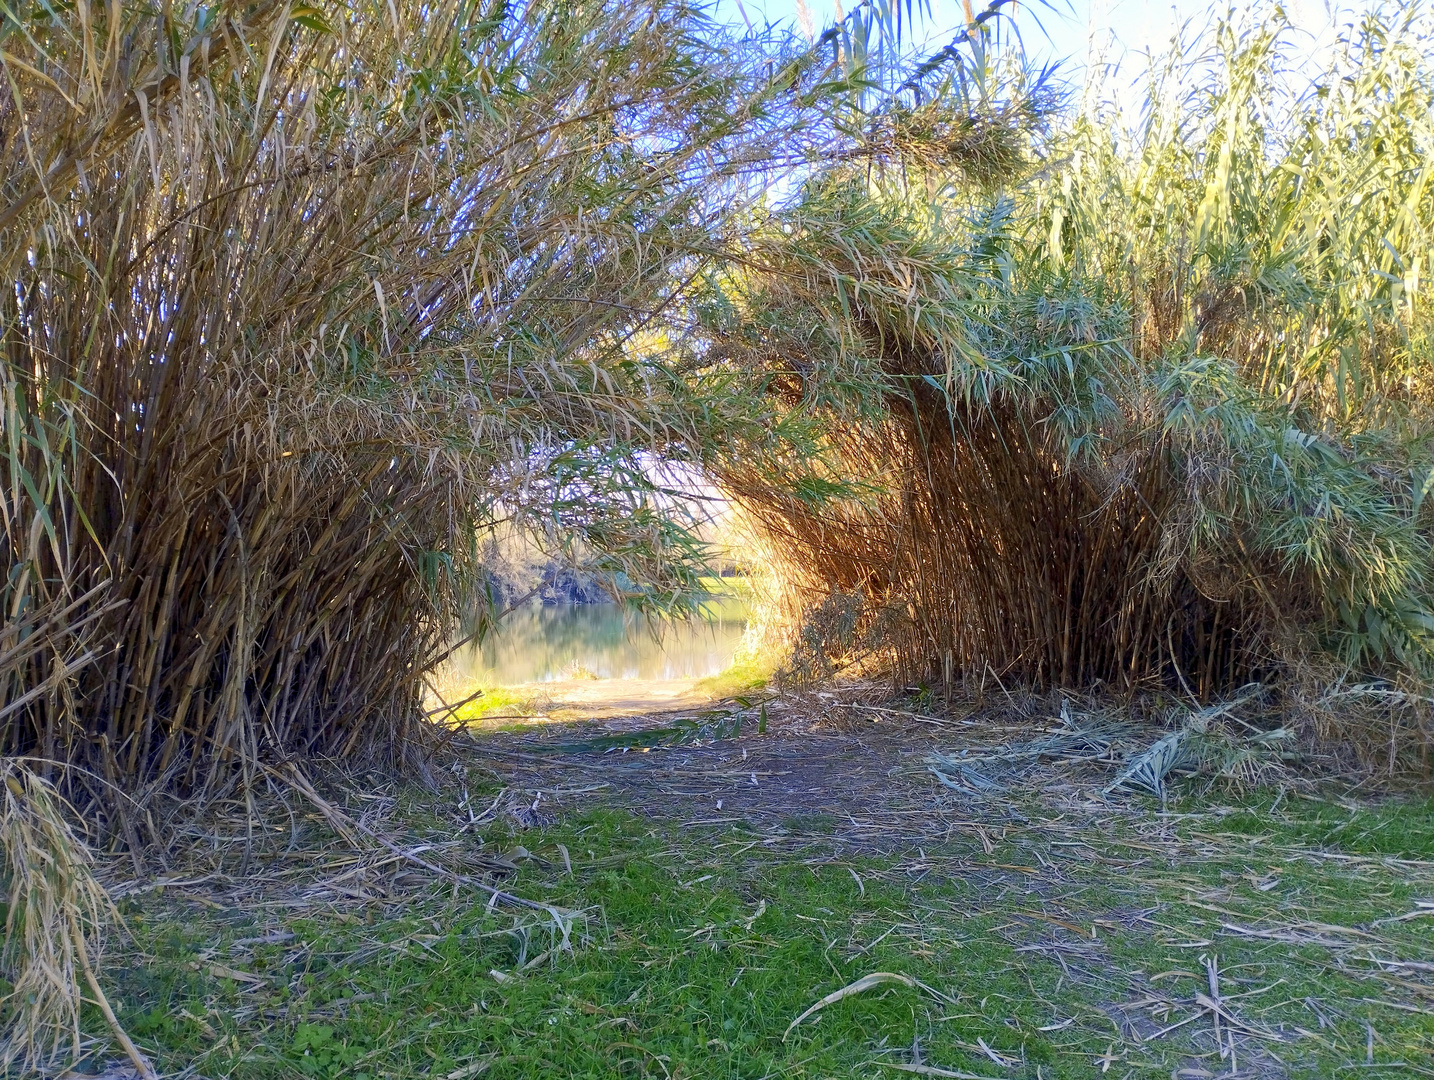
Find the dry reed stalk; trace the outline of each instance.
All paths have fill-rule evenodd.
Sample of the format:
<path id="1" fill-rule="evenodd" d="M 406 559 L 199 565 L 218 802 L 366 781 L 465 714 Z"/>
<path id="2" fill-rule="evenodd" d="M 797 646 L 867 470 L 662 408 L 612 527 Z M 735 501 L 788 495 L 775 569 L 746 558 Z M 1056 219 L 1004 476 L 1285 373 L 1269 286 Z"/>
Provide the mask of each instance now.
<path id="1" fill-rule="evenodd" d="M 835 442 L 847 474 L 904 477 L 899 487 L 837 507 L 813 506 L 742 478 L 729 481 L 732 494 L 754 506 L 777 546 L 788 548 L 789 575 L 810 598 L 835 590 L 861 596 L 868 626 L 880 622 L 882 644 L 894 661 L 893 676 L 899 682 L 949 683 L 955 675 L 981 676 L 987 669 L 1018 682 L 1079 686 L 1102 682 L 1121 690 L 1184 681 L 1195 697 L 1255 679 L 1268 664 L 1260 629 L 1268 614 L 1256 597 L 1210 599 L 1184 572 L 1162 574 L 1162 534 L 1148 509 L 1168 497 L 1151 476 L 1110 498 L 1031 431 L 1038 420 L 1001 409 L 949 412 L 939 394 L 919 385 L 908 399 L 895 398 L 886 428 Z"/>

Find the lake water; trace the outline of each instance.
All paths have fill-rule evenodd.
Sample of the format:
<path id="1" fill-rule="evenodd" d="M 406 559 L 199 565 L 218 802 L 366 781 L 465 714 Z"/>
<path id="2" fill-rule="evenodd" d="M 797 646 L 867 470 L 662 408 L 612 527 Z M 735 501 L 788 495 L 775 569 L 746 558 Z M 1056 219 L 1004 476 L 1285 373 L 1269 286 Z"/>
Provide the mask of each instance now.
<path id="1" fill-rule="evenodd" d="M 450 659 L 450 676 L 459 682 L 509 686 L 570 678 L 582 670 L 603 678 L 670 679 L 711 676 L 729 667 L 745 630 L 749 611 L 745 598 L 721 596 L 706 604 L 710 619 L 685 621 L 656 620 L 627 612 L 617 604 L 557 605 L 530 605 L 512 612 L 482 646 L 463 648 Z"/>

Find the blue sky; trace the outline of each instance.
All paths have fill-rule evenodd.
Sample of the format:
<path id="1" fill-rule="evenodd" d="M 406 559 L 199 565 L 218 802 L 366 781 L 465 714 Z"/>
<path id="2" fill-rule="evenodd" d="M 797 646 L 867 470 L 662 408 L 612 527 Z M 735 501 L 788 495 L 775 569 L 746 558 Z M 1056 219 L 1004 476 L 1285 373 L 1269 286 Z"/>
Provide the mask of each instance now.
<path id="1" fill-rule="evenodd" d="M 1227 5 L 1209 0 L 1052 0 L 1027 0 L 1017 5 L 1015 19 L 1031 59 L 1041 62 L 1060 60 L 1073 77 L 1079 73 L 1093 37 L 1111 46 L 1110 58 L 1163 50 L 1176 30 L 1188 20 L 1200 26 Z M 1311 54 L 1329 41 L 1333 22 L 1325 0 L 1283 0 L 1283 6 L 1293 25 L 1310 33 L 1308 48 Z M 735 17 L 739 3 L 751 21 L 787 22 L 800 26 L 799 5 L 802 0 L 719 0 L 719 9 Z M 960 0 L 931 0 L 932 19 L 927 31 L 931 40 L 946 41 L 962 20 Z M 817 30 L 834 20 L 839 0 L 804 0 Z M 976 11 L 985 6 L 984 0 L 972 0 Z"/>

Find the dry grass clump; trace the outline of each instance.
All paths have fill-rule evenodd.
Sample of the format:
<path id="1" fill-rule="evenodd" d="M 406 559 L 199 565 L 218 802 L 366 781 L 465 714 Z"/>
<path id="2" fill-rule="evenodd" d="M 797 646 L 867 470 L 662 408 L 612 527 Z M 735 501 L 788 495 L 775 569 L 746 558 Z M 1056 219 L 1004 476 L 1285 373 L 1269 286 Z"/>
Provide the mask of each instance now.
<path id="1" fill-rule="evenodd" d="M 92 859 L 86 846 L 67 824 L 64 804 L 51 785 L 14 758 L 0 759 L 0 893 L 4 898 L 4 937 L 0 952 L 0 976 L 4 979 L 0 1002 L 0 1068 L 29 1070 L 52 1064 L 65 1055 L 78 1062 L 84 1051 L 79 1017 L 86 998 L 97 1005 L 142 1076 L 153 1077 L 152 1069 L 121 1029 L 96 978 L 93 959 L 100 931 L 114 916 L 109 897 L 93 876 Z"/>
<path id="2" fill-rule="evenodd" d="M 1434 599 L 1428 519 L 1431 337 L 1420 271 L 1434 237 L 1434 201 L 1423 177 L 1434 138 L 1428 19 L 1416 5 L 1389 3 L 1360 17 L 1323 72 L 1306 82 L 1287 53 L 1288 27 L 1277 7 L 1260 5 L 1179 46 L 1152 70 L 1148 108 L 1131 122 L 1092 85 L 1084 102 L 1029 137 L 1025 175 L 982 186 L 914 157 L 901 169 L 835 167 L 814 178 L 776 221 L 764 266 L 736 283 L 740 315 L 727 324 L 723 356 L 761 370 L 792 424 L 820 424 L 817 451 L 773 463 L 734 462 L 721 473 L 728 490 L 764 528 L 803 607 L 818 613 L 838 593 L 861 612 L 835 643 L 838 654 L 876 625 L 897 680 L 941 684 L 995 677 L 1013 684 L 1163 688 L 1203 701 L 1257 679 L 1295 686 L 1322 673 L 1411 687 L 1434 675 Z M 1368 723 L 1331 719 L 1346 736 Z"/>
<path id="3" fill-rule="evenodd" d="M 1305 666 L 1285 689 L 1282 702 L 1292 722 L 1329 761 L 1332 768 L 1350 774 L 1377 772 L 1426 783 L 1434 776 L 1434 702 L 1425 683 L 1412 679 L 1358 679 L 1327 664 Z"/>

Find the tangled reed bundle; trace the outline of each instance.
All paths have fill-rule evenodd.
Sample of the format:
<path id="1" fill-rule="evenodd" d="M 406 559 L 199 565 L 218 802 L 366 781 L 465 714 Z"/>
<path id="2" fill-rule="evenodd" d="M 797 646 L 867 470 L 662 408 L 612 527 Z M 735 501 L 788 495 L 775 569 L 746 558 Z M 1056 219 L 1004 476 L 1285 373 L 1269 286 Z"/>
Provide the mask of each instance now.
<path id="1" fill-rule="evenodd" d="M 137 849 L 164 836 L 160 791 L 194 802 L 253 782 L 256 760 L 302 754 L 401 756 L 422 733 L 423 674 L 445 647 L 476 572 L 476 529 L 499 517 L 538 519 L 632 579 L 677 594 L 689 583 L 688 537 L 642 481 L 645 459 L 693 453 L 747 418 L 719 408 L 633 339 L 681 295 L 674 264 L 695 275 L 714 252 L 709 216 L 744 193 L 777 138 L 764 56 L 734 46 L 682 2 L 296 5 L 281 2 L 96 6 L 82 1 L 7 21 L 0 109 L 0 353 L 0 442 L 5 483 L 0 528 L 0 753 L 31 756 L 101 828 Z"/>
<path id="2" fill-rule="evenodd" d="M 772 484 L 777 469 L 730 462 L 721 480 L 765 534 L 805 607 L 835 592 L 860 597 L 867 631 L 838 644 L 882 651 L 901 682 L 999 678 L 1068 686 L 1163 687 L 1201 699 L 1256 679 L 1335 669 L 1413 686 L 1434 676 L 1434 574 L 1429 531 L 1430 325 L 1416 272 L 1434 238 L 1434 204 L 1426 181 L 1434 84 L 1426 57 L 1434 29 L 1414 5 L 1390 4 L 1369 14 L 1309 90 L 1284 67 L 1285 16 L 1271 5 L 1166 58 L 1151 75 L 1151 105 L 1131 129 L 1093 87 L 1084 110 L 1028 143 L 1045 167 L 979 187 L 914 160 L 889 170 L 834 168 L 812 180 L 767 239 L 762 267 L 743 278 L 721 349 L 727 363 L 761 370 L 792 423 L 820 418 L 819 444 L 807 483 Z"/>

